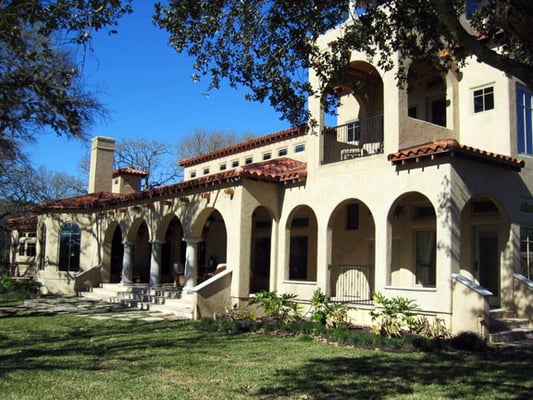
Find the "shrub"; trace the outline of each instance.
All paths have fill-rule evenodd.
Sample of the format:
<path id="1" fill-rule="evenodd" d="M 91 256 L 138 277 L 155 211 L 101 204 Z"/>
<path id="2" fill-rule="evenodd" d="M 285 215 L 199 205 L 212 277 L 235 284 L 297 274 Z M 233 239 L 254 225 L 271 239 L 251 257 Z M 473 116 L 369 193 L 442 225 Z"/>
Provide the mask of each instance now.
<path id="1" fill-rule="evenodd" d="M 256 293 L 254 297 L 250 299 L 250 305 L 257 304 L 263 309 L 264 314 L 277 321 L 284 322 L 289 322 L 299 318 L 300 317 L 299 304 L 294 301 L 296 295 L 287 293 L 280 295 L 279 297 L 275 291 L 271 291 L 263 290 L 263 291 Z"/>
<path id="2" fill-rule="evenodd" d="M 329 327 L 338 327 L 347 325 L 347 309 L 339 304 L 330 303 L 327 301 L 327 297 L 319 288 L 314 291 L 311 301 L 311 315 L 310 319 L 323 325 L 327 325 Z"/>
<path id="3" fill-rule="evenodd" d="M 21 300 L 25 299 L 34 298 L 38 296 L 40 292 L 41 283 L 31 279 L 27 280 L 15 279 L 6 274 L 5 274 L 0 277 L 0 298 L 3 300 Z"/>
<path id="4" fill-rule="evenodd" d="M 375 293 L 373 297 L 374 302 L 381 307 L 375 309 L 370 313 L 373 321 L 377 323 L 376 330 L 379 335 L 389 337 L 399 337 L 405 332 L 409 332 L 416 324 L 416 320 L 414 316 L 414 311 L 419 309 L 413 300 L 401 297 L 387 298 L 379 293 Z"/>
<path id="5" fill-rule="evenodd" d="M 458 350 L 463 350 L 475 352 L 483 352 L 488 350 L 489 348 L 485 340 L 476 334 L 472 332 L 463 332 L 451 338 L 451 343 L 452 347 Z"/>

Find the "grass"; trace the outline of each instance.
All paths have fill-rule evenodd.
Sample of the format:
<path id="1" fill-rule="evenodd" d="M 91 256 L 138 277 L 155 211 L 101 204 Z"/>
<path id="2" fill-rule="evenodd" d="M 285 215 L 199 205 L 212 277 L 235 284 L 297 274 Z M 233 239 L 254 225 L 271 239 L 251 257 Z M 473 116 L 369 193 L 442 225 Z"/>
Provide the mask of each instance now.
<path id="1" fill-rule="evenodd" d="M 90 309 L 83 317 L 72 314 L 38 315 L 27 312 L 0 315 L 0 398 L 26 400 L 35 399 L 114 399 L 332 399 L 530 399 L 533 392 L 533 349 L 497 349 L 484 353 L 450 352 L 429 353 L 388 351 L 337 346 L 313 340 L 308 336 L 279 336 L 248 333 L 230 335 L 200 330 L 196 323 L 184 321 L 164 321 L 150 322 L 137 318 L 122 319 L 115 316 L 104 320 L 91 318 Z"/>

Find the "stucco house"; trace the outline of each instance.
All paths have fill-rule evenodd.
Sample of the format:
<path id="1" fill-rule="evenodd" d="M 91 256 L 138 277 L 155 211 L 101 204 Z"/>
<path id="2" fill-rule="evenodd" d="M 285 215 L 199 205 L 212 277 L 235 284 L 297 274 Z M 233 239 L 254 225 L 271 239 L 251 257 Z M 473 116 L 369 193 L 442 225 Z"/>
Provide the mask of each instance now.
<path id="1" fill-rule="evenodd" d="M 189 302 L 192 318 L 223 311 L 228 305 L 245 303 L 250 296 L 263 289 L 296 294 L 304 304 L 319 287 L 333 300 L 351 307 L 350 316 L 359 323 L 370 323 L 373 293 L 412 298 L 426 316 L 442 319 L 451 332 L 471 331 L 486 335 L 490 309 L 506 309 L 531 320 L 533 313 L 532 251 L 533 235 L 533 135 L 532 92 L 515 79 L 474 60 L 445 74 L 427 64 L 403 60 L 415 77 L 404 90 L 397 85 L 395 70 L 385 71 L 367 61 L 367 56 L 353 51 L 345 75 L 350 81 L 333 87 L 340 100 L 336 122 L 327 126 L 319 98 L 309 98 L 309 110 L 319 125 L 285 130 L 181 161 L 184 172 L 184 182 L 140 192 L 141 171 L 112 171 L 114 139 L 103 137 L 93 138 L 89 194 L 45 203 L 35 208 L 36 277 L 50 293 L 72 293 L 89 288 L 125 288 L 139 284 L 155 288 L 176 285 L 184 287 L 179 296 Z M 340 33 L 334 29 L 319 39 L 319 46 L 327 47 Z M 225 265 L 225 271 L 210 277 L 217 265 Z M 311 84 L 319 85 L 312 70 L 309 77 Z M 352 91 L 354 81 L 360 83 L 358 94 Z"/>

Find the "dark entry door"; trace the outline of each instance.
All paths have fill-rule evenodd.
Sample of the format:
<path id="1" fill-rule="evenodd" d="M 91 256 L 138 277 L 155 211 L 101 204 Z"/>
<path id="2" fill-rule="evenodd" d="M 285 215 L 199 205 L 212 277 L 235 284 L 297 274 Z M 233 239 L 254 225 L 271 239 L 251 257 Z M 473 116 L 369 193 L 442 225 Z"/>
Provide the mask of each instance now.
<path id="1" fill-rule="evenodd" d="M 500 284 L 498 240 L 495 233 L 480 233 L 478 241 L 478 265 L 480 276 L 480 285 L 492 292 L 494 295 L 491 300 L 491 306 L 499 306 L 499 291 Z"/>
<path id="2" fill-rule="evenodd" d="M 252 265 L 250 281 L 250 293 L 256 293 L 263 290 L 269 290 L 270 266 L 270 261 L 271 241 L 269 237 L 264 238 L 256 238 L 254 246 L 254 261 Z"/>

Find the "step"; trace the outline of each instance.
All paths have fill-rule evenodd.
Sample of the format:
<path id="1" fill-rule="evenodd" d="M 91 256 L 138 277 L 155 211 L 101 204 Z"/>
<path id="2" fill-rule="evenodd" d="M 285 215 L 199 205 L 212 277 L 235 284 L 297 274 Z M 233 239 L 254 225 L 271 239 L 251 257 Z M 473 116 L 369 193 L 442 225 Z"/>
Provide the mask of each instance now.
<path id="1" fill-rule="evenodd" d="M 497 319 L 491 319 L 489 327 L 491 333 L 495 333 L 505 331 L 521 328 L 529 328 L 529 320 L 525 318 L 499 318 Z"/>
<path id="2" fill-rule="evenodd" d="M 515 342 L 529 343 L 530 346 L 533 346 L 533 328 L 515 328 L 511 330 L 490 333 L 489 338 L 490 342 L 495 343 L 504 343 L 509 344 Z"/>
<path id="3" fill-rule="evenodd" d="M 516 317 L 516 314 L 514 310 L 507 309 L 505 308 L 499 308 L 497 309 L 491 309 L 489 312 L 489 317 L 492 321 L 492 319 L 497 319 L 512 318 Z"/>

